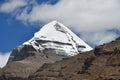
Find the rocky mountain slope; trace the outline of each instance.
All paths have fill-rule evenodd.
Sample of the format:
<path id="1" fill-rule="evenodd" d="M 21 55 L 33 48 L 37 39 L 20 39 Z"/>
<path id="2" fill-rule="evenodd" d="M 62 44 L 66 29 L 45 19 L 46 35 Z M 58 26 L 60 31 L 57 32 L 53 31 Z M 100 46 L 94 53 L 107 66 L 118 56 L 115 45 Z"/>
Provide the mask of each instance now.
<path id="1" fill-rule="evenodd" d="M 76 56 L 56 62 L 56 63 L 49 64 L 45 64 L 41 67 L 33 74 L 29 76 L 29 80 L 120 80 L 120 38 L 119 38 L 110 43 L 106 44 L 96 47 L 93 51 L 85 52 L 84 54 L 80 54 Z"/>
<path id="2" fill-rule="evenodd" d="M 28 78 L 24 79 L 20 77 L 18 77 L 10 78 L 10 76 L 13 76 L 12 73 L 8 78 L 7 74 L 9 73 L 4 73 L 5 68 L 4 67 L 3 72 L 1 76 L 0 75 L 0 80 L 120 80 L 120 38 L 117 39 L 107 44 L 102 45 L 97 47 L 93 50 L 92 51 L 84 52 L 83 54 L 79 54 L 75 56 L 68 58 L 66 58 L 60 61 L 58 61 L 54 63 L 46 63 L 42 66 L 37 69 L 38 70 L 28 76 Z M 20 68 L 19 66 L 16 70 Z M 25 68 L 24 66 L 23 68 Z M 27 67 L 28 69 L 28 66 Z M 8 68 L 9 70 L 9 67 Z"/>

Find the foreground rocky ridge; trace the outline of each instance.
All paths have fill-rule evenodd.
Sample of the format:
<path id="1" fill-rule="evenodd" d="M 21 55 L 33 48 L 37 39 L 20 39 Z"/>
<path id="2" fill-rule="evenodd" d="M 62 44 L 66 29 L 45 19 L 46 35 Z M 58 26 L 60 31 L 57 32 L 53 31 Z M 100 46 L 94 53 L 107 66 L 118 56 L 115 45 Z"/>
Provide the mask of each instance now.
<path id="1" fill-rule="evenodd" d="M 0 80 L 120 80 L 120 38 L 119 38 L 110 43 L 102 45 L 97 47 L 92 51 L 86 52 L 70 58 L 66 58 L 60 61 L 55 62 L 55 60 L 54 59 L 54 63 L 43 63 L 43 65 L 37 63 L 39 62 L 39 61 L 47 59 L 51 55 L 47 55 L 47 58 L 44 54 L 44 57 L 39 54 L 40 55 L 35 54 L 34 58 L 29 56 L 21 61 L 17 61 L 9 63 L 6 67 L 2 69 L 2 74 L 0 69 Z M 55 56 L 50 58 L 50 62 L 51 60 L 51 59 L 56 57 L 56 54 Z M 29 70 L 32 70 L 32 73 L 31 71 L 28 75 Z M 27 77 L 22 77 L 25 75 L 27 75 Z M 32 54 L 34 53 L 33 51 Z M 42 57 L 37 57 L 40 56 Z M 37 67 L 35 66 L 38 65 Z M 32 61 L 34 62 L 31 62 Z M 17 71 L 19 72 L 16 72 Z"/>
<path id="2" fill-rule="evenodd" d="M 120 80 L 120 38 L 117 39 L 117 40 L 110 42 L 112 43 L 102 45 L 97 47 L 92 51 L 87 52 L 82 54 L 80 54 L 76 56 L 66 59 L 63 60 L 52 64 L 45 64 L 35 73 L 29 76 L 28 80 Z"/>

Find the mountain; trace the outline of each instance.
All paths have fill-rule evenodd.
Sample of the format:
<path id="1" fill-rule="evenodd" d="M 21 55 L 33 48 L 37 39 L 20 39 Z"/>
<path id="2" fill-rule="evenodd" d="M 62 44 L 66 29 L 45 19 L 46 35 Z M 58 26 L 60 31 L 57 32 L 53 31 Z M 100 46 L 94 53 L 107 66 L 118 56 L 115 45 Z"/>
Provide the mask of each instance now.
<path id="1" fill-rule="evenodd" d="M 48 63 L 54 63 L 54 62 L 62 60 L 62 59 L 77 55 L 78 54 L 87 51 L 91 50 L 93 49 L 82 40 L 78 37 L 70 30 L 62 24 L 57 21 L 52 21 L 41 28 L 40 31 L 36 32 L 33 37 L 33 38 L 19 46 L 14 49 L 13 50 L 9 58 L 8 62 L 6 66 L 0 70 L 1 74 L 0 75 L 0 80 L 22 80 L 28 78 L 30 74 L 35 73 L 43 64 Z"/>
<path id="2" fill-rule="evenodd" d="M 25 50 L 31 51 L 35 51 L 39 53 L 50 54 L 48 53 L 53 54 L 55 54 L 63 56 L 73 56 L 79 54 L 79 53 L 92 50 L 93 49 L 77 36 L 70 30 L 62 24 L 57 21 L 53 21 L 49 23 L 42 27 L 39 31 L 35 33 L 33 38 L 28 41 L 24 43 L 22 44 L 24 45 L 19 46 L 13 50 L 13 51 L 10 57 L 9 62 L 11 61 L 15 61 L 23 59 L 30 55 L 31 54 L 26 54 L 26 51 Z"/>

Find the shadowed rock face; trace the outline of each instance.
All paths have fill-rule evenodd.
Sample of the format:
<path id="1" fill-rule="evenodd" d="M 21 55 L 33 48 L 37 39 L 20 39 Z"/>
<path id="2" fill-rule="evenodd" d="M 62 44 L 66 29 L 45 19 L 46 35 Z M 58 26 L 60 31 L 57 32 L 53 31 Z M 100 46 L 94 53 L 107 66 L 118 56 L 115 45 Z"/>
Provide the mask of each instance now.
<path id="1" fill-rule="evenodd" d="M 82 54 L 77 55 L 73 57 L 63 59 L 63 60 L 55 62 L 56 59 L 52 61 L 54 62 L 52 63 L 41 63 L 44 65 L 37 64 L 41 61 L 45 61 L 43 60 L 50 61 L 52 60 L 50 59 L 57 58 L 58 60 L 59 56 L 53 55 L 52 56 L 48 54 L 46 55 L 40 54 L 42 53 L 37 54 L 33 51 L 32 53 L 36 54 L 19 61 L 10 62 L 6 67 L 1 70 L 3 70 L 0 80 L 120 80 L 120 38 L 116 39 L 118 40 L 113 41 L 110 43 L 102 45 L 97 47 L 92 51 L 86 52 Z M 59 60 L 62 59 L 61 57 Z M 27 74 L 27 78 L 26 76 Z M 40 57 L 41 56 L 43 57 Z M 36 66 L 37 65 L 37 68 Z"/>
<path id="2" fill-rule="evenodd" d="M 13 50 L 12 54 L 10 56 L 8 63 L 2 70 L 2 71 L 0 70 L 1 75 L 0 76 L 0 80 L 21 80 L 25 79 L 31 74 L 35 72 L 45 63 L 52 63 L 58 61 L 63 59 L 61 58 L 65 58 L 67 56 L 60 56 L 55 54 L 49 53 L 51 54 L 47 54 L 41 53 L 35 50 L 32 46 L 28 45 L 24 45 L 20 46 Z"/>
<path id="3" fill-rule="evenodd" d="M 19 61 L 31 56 L 35 56 L 35 53 L 33 52 L 38 52 L 32 47 L 34 46 L 28 45 L 23 45 L 19 46 L 13 50 L 11 55 L 10 56 L 9 61 L 8 59 L 8 63 L 14 61 Z"/>

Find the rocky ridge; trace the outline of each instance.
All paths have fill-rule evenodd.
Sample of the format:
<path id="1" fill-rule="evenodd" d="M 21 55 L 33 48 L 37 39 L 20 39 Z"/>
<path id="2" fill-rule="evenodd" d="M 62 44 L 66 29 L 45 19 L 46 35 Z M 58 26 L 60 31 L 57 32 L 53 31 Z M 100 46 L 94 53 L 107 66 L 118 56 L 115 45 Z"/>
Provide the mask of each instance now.
<path id="1" fill-rule="evenodd" d="M 120 80 L 120 38 L 119 38 L 110 43 L 106 44 L 96 47 L 93 51 L 85 52 L 84 54 L 80 54 L 71 58 L 65 59 L 61 61 L 55 63 L 49 64 L 45 64 L 40 68 L 39 68 L 37 72 L 29 76 L 29 80 L 47 80 Z"/>
<path id="2" fill-rule="evenodd" d="M 1 76 L 0 75 L 0 80 L 120 80 L 120 38 L 117 39 L 107 44 L 104 44 L 97 47 L 93 50 L 92 51 L 84 52 L 83 54 L 79 54 L 75 56 L 68 58 L 66 58 L 60 61 L 58 61 L 54 63 L 46 63 L 42 65 L 44 66 L 39 67 L 35 72 L 30 74 L 27 78 L 23 79 L 17 77 L 11 78 L 10 79 L 10 75 L 7 79 L 6 77 L 6 73 L 4 73 L 5 68 L 4 67 L 3 72 Z M 9 67 L 8 68 L 9 70 Z"/>

